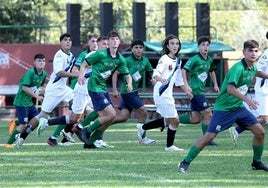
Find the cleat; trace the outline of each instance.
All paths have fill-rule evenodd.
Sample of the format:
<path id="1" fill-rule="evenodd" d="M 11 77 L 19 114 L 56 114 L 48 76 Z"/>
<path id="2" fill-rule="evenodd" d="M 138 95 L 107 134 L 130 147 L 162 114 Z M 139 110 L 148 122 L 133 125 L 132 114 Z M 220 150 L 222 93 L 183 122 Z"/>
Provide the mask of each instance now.
<path id="1" fill-rule="evenodd" d="M 143 138 L 142 138 L 145 132 L 146 131 L 142 128 L 143 124 L 138 123 L 136 127 L 137 127 L 138 131 L 138 138 L 140 142 Z"/>
<path id="2" fill-rule="evenodd" d="M 151 144 L 156 143 L 156 140 L 150 139 L 146 137 L 139 141 L 140 144 Z"/>
<path id="3" fill-rule="evenodd" d="M 47 141 L 47 144 L 51 146 L 57 146 L 58 145 L 57 140 L 50 137 Z"/>
<path id="4" fill-rule="evenodd" d="M 89 142 L 89 138 L 91 133 L 88 132 L 86 128 L 84 128 L 83 130 L 82 128 L 81 135 L 82 141 L 87 144 L 90 145 Z"/>
<path id="5" fill-rule="evenodd" d="M 24 141 L 24 139 L 20 137 L 20 133 L 19 133 L 15 135 L 15 140 L 16 138 L 15 143 L 16 147 L 19 148 L 23 145 Z"/>
<path id="6" fill-rule="evenodd" d="M 175 152 L 178 151 L 183 151 L 184 149 L 179 148 L 173 145 L 169 147 L 165 147 L 165 151 Z"/>
<path id="7" fill-rule="evenodd" d="M 210 146 L 218 146 L 218 144 L 217 144 L 213 141 L 212 141 L 207 145 Z"/>
<path id="8" fill-rule="evenodd" d="M 83 145 L 84 149 L 97 149 L 97 147 L 93 144 L 88 144 L 84 143 L 84 147 Z"/>
<path id="9" fill-rule="evenodd" d="M 48 120 L 44 118 L 40 118 L 39 123 L 37 129 L 37 135 L 40 136 L 42 131 L 48 126 L 50 126 L 48 124 Z"/>
<path id="10" fill-rule="evenodd" d="M 76 124 L 75 124 L 72 129 L 72 130 L 77 136 L 80 140 L 81 141 L 83 142 L 82 135 L 82 128 L 81 128 Z"/>
<path id="11" fill-rule="evenodd" d="M 98 148 L 113 148 L 113 146 L 109 145 L 105 142 L 102 140 L 96 140 L 94 143 L 94 145 Z"/>
<path id="12" fill-rule="evenodd" d="M 229 130 L 230 135 L 233 142 L 235 146 L 237 146 L 237 142 L 239 134 L 236 129 L 235 127 L 230 127 Z"/>
<path id="13" fill-rule="evenodd" d="M 73 139 L 72 135 L 74 135 L 70 132 L 65 132 L 64 128 L 61 132 L 61 134 L 62 134 L 64 138 L 66 138 L 69 142 L 73 143 L 77 142 Z"/>
<path id="14" fill-rule="evenodd" d="M 15 146 L 11 144 L 4 144 L 4 148 L 8 149 L 13 148 L 15 148 Z"/>
<path id="15" fill-rule="evenodd" d="M 268 171 L 268 165 L 263 163 L 263 162 L 260 161 L 258 162 L 254 160 L 253 161 L 251 165 L 253 170 L 261 170 Z"/>
<path id="16" fill-rule="evenodd" d="M 165 128 L 165 126 L 164 124 L 161 128 L 160 126 L 160 132 L 163 132 Z"/>
<path id="17" fill-rule="evenodd" d="M 182 173 L 186 173 L 188 170 L 190 163 L 189 163 L 184 160 L 178 165 L 179 172 L 180 171 Z"/>

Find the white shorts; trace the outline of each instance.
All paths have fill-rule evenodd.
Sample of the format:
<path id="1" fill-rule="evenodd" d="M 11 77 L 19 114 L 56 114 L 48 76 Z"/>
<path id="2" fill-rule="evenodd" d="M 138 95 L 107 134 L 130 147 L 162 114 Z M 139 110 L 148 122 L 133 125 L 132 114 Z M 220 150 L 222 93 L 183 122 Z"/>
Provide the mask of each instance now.
<path id="1" fill-rule="evenodd" d="M 85 110 L 93 110 L 93 106 L 92 101 L 89 95 L 87 94 L 82 93 L 78 92 L 75 92 L 75 96 L 73 100 L 72 108 L 72 112 L 76 114 L 83 114 Z"/>
<path id="2" fill-rule="evenodd" d="M 159 104 L 161 105 L 157 105 L 157 113 L 158 113 L 164 118 L 177 118 L 178 116 L 177 110 L 176 109 L 175 104 L 171 105 L 173 104 Z"/>
<path id="3" fill-rule="evenodd" d="M 266 94 L 261 94 L 257 93 L 255 94 L 255 98 L 259 103 L 259 105 L 257 109 L 259 115 L 267 116 L 268 114 L 268 95 Z"/>
<path id="4" fill-rule="evenodd" d="M 44 98 L 43 102 L 42 103 L 41 110 L 45 112 L 50 113 L 62 102 L 70 102 L 74 97 L 74 93 L 72 89 L 70 87 L 66 86 L 60 93 L 54 92 L 46 92 Z"/>

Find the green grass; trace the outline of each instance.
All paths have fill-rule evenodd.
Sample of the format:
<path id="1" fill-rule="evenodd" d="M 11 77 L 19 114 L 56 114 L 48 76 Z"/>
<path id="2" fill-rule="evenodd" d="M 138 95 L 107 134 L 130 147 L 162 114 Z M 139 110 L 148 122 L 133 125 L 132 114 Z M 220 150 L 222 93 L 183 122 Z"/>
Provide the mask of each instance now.
<path id="1" fill-rule="evenodd" d="M 179 173 L 177 166 L 180 161 L 184 158 L 192 144 L 201 136 L 201 130 L 200 126 L 194 125 L 181 125 L 176 136 L 176 145 L 185 149 L 183 152 L 172 153 L 164 151 L 166 135 L 166 130 L 163 134 L 158 130 L 152 130 L 147 132 L 148 138 L 153 138 L 158 140 L 157 144 L 149 145 L 142 145 L 138 144 L 135 123 L 130 121 L 122 124 L 117 124 L 109 128 L 104 136 L 106 141 L 115 147 L 111 148 L 92 150 L 83 150 L 82 143 L 75 137 L 78 142 L 68 147 L 51 147 L 46 144 L 47 139 L 53 131 L 55 127 L 50 127 L 45 130 L 41 136 L 37 137 L 35 132 L 29 136 L 22 148 L 18 149 L 6 149 L 2 146 L 8 138 L 8 127 L 6 123 L 0 123 L 1 140 L 0 155 L 0 187 L 113 187 L 268 187 L 268 172 L 251 170 L 252 152 L 251 144 L 252 136 L 251 132 L 246 132 L 239 136 L 239 140 L 238 147 L 234 147 L 230 139 L 228 131 L 219 134 L 215 141 L 220 145 L 217 147 L 206 147 L 193 162 L 190 167 L 189 173 L 185 174 Z M 264 161 L 268 163 L 267 154 L 265 150 L 264 155 Z"/>

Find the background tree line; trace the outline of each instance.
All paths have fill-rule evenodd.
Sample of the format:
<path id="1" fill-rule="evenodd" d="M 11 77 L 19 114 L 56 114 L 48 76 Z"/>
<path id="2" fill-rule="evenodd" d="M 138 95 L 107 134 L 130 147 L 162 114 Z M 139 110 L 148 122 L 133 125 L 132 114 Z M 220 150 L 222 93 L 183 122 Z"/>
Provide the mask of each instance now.
<path id="1" fill-rule="evenodd" d="M 99 3 L 104 1 L 98 0 L 93 1 L 77 0 L 11 0 L 13 1 L 0 0 L 0 43 L 46 43 L 57 44 L 60 32 L 66 32 L 66 2 L 71 3 L 78 3 L 82 5 L 81 14 L 81 41 L 85 41 L 88 33 L 99 33 L 100 19 Z M 242 48 L 243 41 L 249 39 L 255 39 L 260 43 L 262 48 L 266 48 L 267 44 L 264 35 L 268 29 L 267 24 L 268 17 L 267 13 L 268 7 L 268 0 L 179 0 L 179 36 L 182 41 L 195 41 L 195 28 L 196 22 L 195 17 L 196 13 L 195 6 L 195 2 L 205 2 L 210 4 L 210 23 L 211 27 L 210 31 L 212 40 L 218 40 L 239 50 Z M 147 41 L 162 41 L 165 36 L 165 0 L 153 0 L 151 1 L 138 1 L 141 2 L 146 2 L 146 34 Z M 132 4 L 133 0 L 108 0 L 107 2 L 113 2 L 114 20 L 115 29 L 119 32 L 122 37 L 123 43 L 129 43 L 132 39 Z"/>

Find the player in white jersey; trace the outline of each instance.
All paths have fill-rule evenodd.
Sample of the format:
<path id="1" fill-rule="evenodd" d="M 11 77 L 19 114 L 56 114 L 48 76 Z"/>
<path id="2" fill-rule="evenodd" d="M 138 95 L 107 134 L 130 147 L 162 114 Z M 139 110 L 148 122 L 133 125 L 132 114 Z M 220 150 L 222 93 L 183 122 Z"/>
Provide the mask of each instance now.
<path id="1" fill-rule="evenodd" d="M 69 77 L 75 77 L 79 76 L 79 71 L 72 72 L 72 68 L 76 59 L 70 50 L 72 45 L 71 35 L 67 33 L 60 35 L 61 49 L 57 51 L 54 57 L 53 62 L 53 71 L 50 77 L 49 83 L 48 83 L 46 88 L 43 102 L 41 108 L 41 112 L 35 117 L 31 119 L 25 131 L 18 136 L 16 140 L 16 146 L 19 147 L 23 145 L 24 141 L 30 132 L 32 132 L 38 125 L 40 118 L 48 118 L 50 113 L 62 102 L 71 102 L 74 97 L 74 93 L 72 89 L 67 85 L 67 81 Z M 68 116 L 66 116 L 65 122 L 67 123 L 71 122 Z"/>

